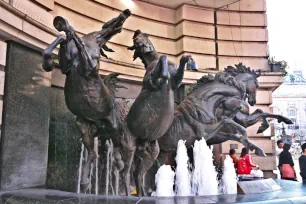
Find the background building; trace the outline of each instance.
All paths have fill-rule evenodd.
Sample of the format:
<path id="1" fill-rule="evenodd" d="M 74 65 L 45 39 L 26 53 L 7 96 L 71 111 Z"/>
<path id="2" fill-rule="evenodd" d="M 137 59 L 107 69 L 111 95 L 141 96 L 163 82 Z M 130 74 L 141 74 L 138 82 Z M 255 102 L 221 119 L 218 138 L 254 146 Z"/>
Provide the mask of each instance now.
<path id="1" fill-rule="evenodd" d="M 1 121 L 0 184 L 2 190 L 46 185 L 51 188 L 70 191 L 75 191 L 78 165 L 81 146 L 79 134 L 74 125 L 74 117 L 67 109 L 64 101 L 63 88 L 65 77 L 58 68 L 49 73 L 43 72 L 41 65 L 41 51 L 47 47 L 56 37 L 59 33 L 52 27 L 53 18 L 58 15 L 65 17 L 80 35 L 101 29 L 103 23 L 118 15 L 122 10 L 129 8 L 132 12 L 132 16 L 127 20 L 121 33 L 112 39 L 108 45 L 117 52 L 108 54 L 111 60 L 101 58 L 100 67 L 101 76 L 114 72 L 120 73 L 124 84 L 128 89 L 117 93 L 118 99 L 127 99 L 132 101 L 139 93 L 144 72 L 143 66 L 140 61 L 132 61 L 132 52 L 127 51 L 127 47 L 132 45 L 132 37 L 135 30 L 139 29 L 149 34 L 150 38 L 158 52 L 168 55 L 170 60 L 177 62 L 183 54 L 192 54 L 198 65 L 199 72 L 186 71 L 181 90 L 182 94 L 176 98 L 178 104 L 184 94 L 184 85 L 192 84 L 204 74 L 217 72 L 224 69 L 224 67 L 242 62 L 254 69 L 261 69 L 267 71 L 258 79 L 260 87 L 258 91 L 257 104 L 251 111 L 259 108 L 271 113 L 272 93 L 282 82 L 281 73 L 271 73 L 268 64 L 268 41 L 266 7 L 266 0 L 227 0 L 223 1 L 213 0 L 200 1 L 180 0 L 175 1 L 153 0 L 140 1 L 135 0 L 5 0 L 0 0 L 0 112 L 3 116 Z M 272 131 L 268 131 L 263 134 L 256 134 L 259 124 L 247 130 L 252 141 L 262 147 L 268 156 L 264 158 L 254 157 L 255 162 L 260 165 L 266 177 L 272 176 L 272 170 L 277 168 L 272 154 L 274 150 L 274 143 L 271 139 Z M 229 148 L 236 148 L 239 154 L 242 146 L 235 142 L 227 142 L 215 149 L 221 153 L 228 153 Z"/>
<path id="2" fill-rule="evenodd" d="M 294 71 L 293 73 L 289 73 L 284 79 L 284 83 L 278 88 L 274 91 L 272 95 L 273 99 L 273 113 L 283 115 L 291 119 L 295 123 L 292 125 L 285 125 L 287 135 L 289 135 L 290 139 L 293 139 L 293 142 L 303 142 L 306 138 L 306 92 L 305 94 L 306 86 L 306 80 L 303 76 L 303 71 Z M 282 126 L 281 124 L 275 124 L 275 134 L 280 136 Z"/>

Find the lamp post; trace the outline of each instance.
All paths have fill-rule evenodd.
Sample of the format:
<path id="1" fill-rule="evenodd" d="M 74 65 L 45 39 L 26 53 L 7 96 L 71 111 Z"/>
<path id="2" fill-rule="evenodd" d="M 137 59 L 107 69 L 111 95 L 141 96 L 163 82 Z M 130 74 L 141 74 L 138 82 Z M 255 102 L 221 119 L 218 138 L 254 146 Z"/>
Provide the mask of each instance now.
<path id="1" fill-rule="evenodd" d="M 285 129 L 284 124 L 282 124 L 282 128 L 280 129 L 282 129 L 281 138 L 285 143 L 291 143 L 291 142 L 286 133 Z"/>

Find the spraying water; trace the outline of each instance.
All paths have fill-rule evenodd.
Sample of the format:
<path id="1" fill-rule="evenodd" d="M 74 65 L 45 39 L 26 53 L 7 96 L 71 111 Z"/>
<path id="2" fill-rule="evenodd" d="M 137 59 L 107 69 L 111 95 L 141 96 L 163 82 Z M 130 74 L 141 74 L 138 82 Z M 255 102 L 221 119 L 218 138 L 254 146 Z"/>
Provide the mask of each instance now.
<path id="1" fill-rule="evenodd" d="M 82 142 L 81 149 L 80 158 L 79 162 L 78 177 L 77 189 L 77 193 L 80 193 L 81 177 L 82 175 L 83 162 L 84 156 L 84 145 Z"/>
<path id="2" fill-rule="evenodd" d="M 195 141 L 193 150 L 194 156 L 194 169 L 192 175 L 192 191 L 193 195 L 199 195 L 197 196 L 208 195 L 217 195 L 218 193 L 218 188 L 217 173 L 213 164 L 213 157 L 212 152 L 207 145 L 205 140 L 203 138 L 199 141 Z"/>
<path id="3" fill-rule="evenodd" d="M 185 143 L 182 139 L 178 143 L 176 159 L 176 163 L 177 165 L 176 169 L 175 190 L 175 194 L 178 196 L 190 196 L 191 194 L 191 182 L 190 178 L 191 176 L 189 171 L 188 162 L 189 160 Z"/>
<path id="4" fill-rule="evenodd" d="M 82 142 L 81 149 L 80 157 L 79 161 L 78 178 L 77 189 L 77 193 L 80 193 L 81 189 L 81 183 L 82 171 L 84 164 L 86 161 L 88 156 L 88 152 L 87 151 L 84 147 L 84 145 Z M 95 184 L 94 186 L 95 188 L 94 194 L 98 195 L 98 185 L 99 187 L 98 178 L 98 174 L 99 170 L 98 167 L 99 163 L 99 158 L 97 157 L 91 166 L 89 179 L 91 183 L 92 181 L 92 179 Z M 98 138 L 95 138 L 94 143 L 94 148 L 95 152 L 98 152 Z M 92 190 L 92 185 L 90 184 L 88 189 L 89 193 L 94 193 L 90 191 Z M 91 178 L 95 178 L 93 179 Z"/>
<path id="5" fill-rule="evenodd" d="M 155 176 L 156 189 L 155 196 L 161 197 L 164 196 L 173 196 L 175 195 L 173 191 L 174 180 L 174 176 L 175 174 L 172 170 L 170 166 L 171 165 L 162 165 Z"/>
<path id="6" fill-rule="evenodd" d="M 224 161 L 224 169 L 222 177 L 222 182 L 220 186 L 221 190 L 220 188 L 221 193 L 226 194 L 237 194 L 237 177 L 232 158 L 228 155 L 226 155 L 226 157 Z"/>

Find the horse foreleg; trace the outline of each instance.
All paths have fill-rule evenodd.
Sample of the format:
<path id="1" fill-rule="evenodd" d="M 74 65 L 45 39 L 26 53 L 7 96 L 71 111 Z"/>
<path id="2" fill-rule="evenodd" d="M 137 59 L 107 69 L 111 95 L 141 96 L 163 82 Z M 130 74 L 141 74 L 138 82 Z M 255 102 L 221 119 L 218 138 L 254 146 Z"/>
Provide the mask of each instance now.
<path id="1" fill-rule="evenodd" d="M 113 167 L 114 171 L 113 169 L 114 180 L 113 178 L 114 193 L 115 195 L 119 195 L 119 184 L 120 176 L 119 174 L 122 169 L 123 171 L 124 165 L 124 161 L 123 163 L 122 157 L 120 153 L 120 149 L 116 148 L 115 147 L 113 155 L 114 159 Z"/>
<path id="2" fill-rule="evenodd" d="M 157 87 L 161 87 L 168 79 L 169 77 L 168 60 L 167 56 L 163 55 L 161 56 L 160 56 L 159 60 L 151 75 L 151 83 L 154 88 L 157 84 Z"/>
<path id="3" fill-rule="evenodd" d="M 180 64 L 174 76 L 173 77 L 173 89 L 175 89 L 179 88 L 180 85 L 183 79 L 184 75 L 185 66 L 187 62 L 191 59 L 193 58 L 189 55 L 183 55 L 180 60 Z"/>
<path id="4" fill-rule="evenodd" d="M 126 196 L 130 196 L 130 174 L 131 168 L 134 158 L 134 156 L 136 149 L 135 139 L 133 137 L 129 132 L 130 131 L 126 128 L 126 124 L 125 123 L 123 127 L 124 129 L 124 136 L 122 141 L 121 142 L 122 150 L 121 155 L 122 153 L 122 159 L 124 163 L 124 167 L 122 171 L 122 180 L 124 181 Z"/>
<path id="5" fill-rule="evenodd" d="M 293 123 L 290 119 L 280 115 L 267 113 L 262 111 L 263 110 L 257 109 L 252 114 L 247 117 L 247 125 L 250 126 L 258 122 L 259 120 L 269 118 L 273 118 L 278 120 L 278 123 L 285 122 L 283 123 L 289 124 L 293 124 Z"/>
<path id="6" fill-rule="evenodd" d="M 84 118 L 77 117 L 76 122 L 76 124 L 78 128 L 81 133 L 83 143 L 88 152 L 88 157 L 83 168 L 82 173 L 81 182 L 82 190 L 85 191 L 89 188 L 90 184 L 89 174 L 90 172 L 91 165 L 93 162 L 97 157 L 96 153 L 94 150 L 94 139 L 96 132 L 96 128 L 94 124 L 88 121 L 83 119 Z"/>
<path id="7" fill-rule="evenodd" d="M 207 145 L 211 145 L 218 144 L 225 142 L 229 140 L 238 141 L 236 142 L 241 142 L 241 137 L 240 135 L 228 133 L 221 132 L 216 135 L 216 136 L 212 138 L 207 141 Z"/>
<path id="8" fill-rule="evenodd" d="M 259 156 L 266 156 L 266 155 L 263 150 L 259 147 L 255 145 L 254 144 L 249 142 L 247 135 L 246 129 L 242 126 L 236 122 L 231 119 L 226 119 L 226 124 L 228 124 L 232 126 L 234 128 L 239 132 L 240 132 L 242 136 L 240 137 L 239 142 L 241 143 L 246 147 L 250 149 L 251 151 L 255 150 L 255 154 Z"/>
<path id="9" fill-rule="evenodd" d="M 205 127 L 205 132 L 208 133 L 206 138 L 205 136 L 206 141 L 207 140 L 209 140 L 217 136 L 222 128 L 224 128 L 224 126 L 229 120 L 232 121 L 232 119 L 225 118 L 215 124 L 209 125 L 207 125 L 206 129 Z"/>
<path id="10" fill-rule="evenodd" d="M 144 178 L 146 173 L 152 166 L 157 158 L 160 151 L 158 141 L 156 140 L 152 142 L 149 145 L 137 152 L 138 162 L 136 167 L 136 171 L 134 172 L 134 176 L 136 184 L 137 194 L 139 196 L 146 196 L 145 186 L 144 182 Z"/>
<path id="11" fill-rule="evenodd" d="M 212 138 L 209 140 L 207 142 L 208 145 L 219 144 L 225 142 L 229 140 L 236 141 L 241 143 L 246 147 L 250 148 L 251 146 L 254 150 L 255 148 L 255 154 L 256 152 L 256 151 L 260 153 L 259 157 L 263 155 L 259 152 L 264 151 L 261 148 L 256 145 L 252 143 L 247 139 L 246 141 L 242 142 L 241 137 L 241 136 L 236 134 L 230 133 L 220 132 L 218 135 L 213 138 Z"/>
<path id="12" fill-rule="evenodd" d="M 53 69 L 54 63 L 52 56 L 52 53 L 55 48 L 60 44 L 66 40 L 66 36 L 64 35 L 59 35 L 45 50 L 44 49 L 42 53 L 43 57 L 43 61 L 42 65 L 45 71 L 51 71 Z"/>

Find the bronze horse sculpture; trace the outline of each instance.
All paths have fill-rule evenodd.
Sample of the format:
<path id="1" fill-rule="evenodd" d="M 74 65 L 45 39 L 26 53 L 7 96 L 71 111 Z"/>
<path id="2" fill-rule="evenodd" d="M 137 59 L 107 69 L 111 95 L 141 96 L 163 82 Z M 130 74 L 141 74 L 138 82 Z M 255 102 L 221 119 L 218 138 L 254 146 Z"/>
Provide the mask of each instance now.
<path id="1" fill-rule="evenodd" d="M 143 33 L 138 29 L 133 36 L 133 46 L 129 47 L 130 50 L 134 50 L 134 60 L 139 57 L 145 66 L 146 72 L 143 81 L 142 89 L 132 106 L 126 118 L 127 126 L 129 130 L 135 138 L 137 147 L 136 152 L 136 161 L 135 181 L 138 195 L 141 196 L 145 195 L 145 191 L 143 187 L 144 175 L 148 168 L 149 169 L 159 154 L 159 146 L 157 140 L 164 135 L 172 123 L 174 114 L 174 92 L 180 85 L 183 79 L 185 66 L 187 62 L 191 59 L 191 56 L 182 56 L 178 67 L 173 63 L 169 61 L 165 55 L 159 55 L 150 41 L 147 34 Z"/>
<path id="2" fill-rule="evenodd" d="M 146 173 L 154 163 L 158 156 L 161 163 L 167 163 L 165 156 L 176 152 L 178 140 L 186 140 L 187 149 L 191 147 L 195 141 L 204 138 L 208 144 L 217 144 L 229 140 L 234 140 L 240 142 L 260 156 L 265 155 L 261 148 L 248 141 L 246 128 L 261 120 L 263 121 L 259 131 L 264 131 L 268 126 L 267 118 L 276 118 L 279 122 L 292 123 L 289 119 L 282 116 L 266 113 L 258 109 L 250 115 L 248 103 L 252 106 L 256 104 L 256 90 L 259 86 L 256 78 L 260 75 L 240 64 L 235 68 L 230 66 L 224 72 L 220 72 L 215 75 L 204 76 L 193 86 L 190 94 L 175 108 L 174 93 L 179 87 L 183 79 L 185 66 L 188 61 L 192 60 L 191 56 L 181 56 L 179 67 L 168 60 L 167 56 L 161 55 L 156 51 L 147 34 L 143 33 L 139 30 L 135 31 L 133 38 L 133 45 L 127 49 L 134 51 L 134 60 L 139 57 L 145 67 L 145 74 L 143 79 L 141 91 L 129 111 L 121 104 L 115 101 L 115 94 L 116 88 L 123 88 L 118 85 L 118 73 L 113 73 L 102 79 L 98 73 L 100 55 L 107 57 L 104 51 L 114 52 L 106 44 L 113 36 L 121 32 L 123 24 L 131 14 L 129 10 L 125 10 L 117 17 L 105 23 L 100 31 L 92 32 L 80 38 L 66 20 L 61 17 L 54 17 L 54 26 L 59 32 L 63 31 L 67 35 L 60 35 L 48 48 L 43 51 L 43 68 L 47 71 L 51 71 L 54 67 L 54 61 L 52 57 L 52 52 L 59 44 L 59 65 L 62 72 L 66 77 L 64 90 L 66 105 L 71 112 L 77 116 L 76 123 L 82 137 L 82 141 L 88 152 L 88 157 L 82 170 L 81 183 L 82 189 L 85 193 L 91 184 L 89 177 L 91 165 L 97 156 L 94 150 L 94 137 L 99 136 L 101 144 L 99 152 L 103 150 L 103 144 L 108 147 L 114 147 L 110 161 L 113 173 L 110 179 L 114 178 L 114 182 L 110 182 L 112 194 L 118 195 L 120 183 L 119 179 L 120 175 L 126 195 L 130 195 L 130 176 L 133 172 L 138 196 L 146 195 L 144 179 Z M 133 164 L 135 168 L 131 173 Z M 109 138 L 112 142 L 106 142 Z"/>
<path id="3" fill-rule="evenodd" d="M 176 108 L 173 123 L 164 136 L 159 139 L 160 149 L 161 147 L 161 153 L 158 159 L 161 164 L 173 164 L 173 154 L 175 154 L 177 146 L 179 140 L 185 140 L 186 147 L 189 148 L 193 145 L 195 141 L 204 138 L 206 141 L 217 136 L 224 125 L 229 125 L 239 131 L 243 137 L 247 137 L 245 128 L 233 120 L 237 112 L 243 107 L 241 99 L 245 97 L 245 89 L 242 83 L 238 82 L 231 76 L 220 72 L 214 76 L 212 75 L 204 76 L 196 83 L 191 92 Z M 217 114 L 217 110 L 220 105 L 225 109 L 222 119 L 218 121 Z"/>
<path id="4" fill-rule="evenodd" d="M 125 10 L 117 17 L 105 23 L 100 31 L 93 32 L 83 36 L 82 38 L 78 37 L 75 31 L 64 18 L 58 16 L 54 18 L 54 26 L 59 32 L 63 31 L 66 35 L 61 35 L 47 48 L 43 52 L 43 67 L 45 71 L 51 71 L 54 66 L 52 55 L 52 51 L 60 44 L 59 55 L 59 63 L 62 73 L 66 75 L 64 91 L 66 104 L 68 108 L 73 114 L 77 116 L 76 123 L 82 137 L 82 141 L 88 152 L 88 157 L 86 162 L 82 171 L 81 183 L 84 191 L 88 188 L 90 182 L 89 179 L 90 167 L 92 163 L 97 156 L 94 150 L 94 137 L 98 136 L 101 129 L 106 125 L 117 128 L 117 124 L 114 103 L 115 98 L 105 80 L 102 80 L 98 72 L 99 68 L 99 59 L 100 55 L 106 56 L 103 51 L 114 51 L 107 47 L 106 43 L 115 35 L 121 32 L 123 23 L 131 14 L 130 10 Z"/>
<path id="5" fill-rule="evenodd" d="M 248 68 L 241 63 L 237 64 L 239 65 L 231 66 L 226 67 L 224 72 L 234 77 L 238 81 L 242 82 L 246 89 L 246 93 L 243 104 L 243 108 L 239 111 L 237 113 L 234 120 L 241 125 L 246 128 L 251 126 L 262 120 L 262 125 L 258 128 L 258 133 L 261 133 L 269 127 L 269 123 L 267 122 L 266 118 L 272 118 L 277 119 L 279 123 L 283 122 L 287 124 L 292 124 L 291 120 L 283 116 L 274 114 L 266 113 L 259 109 L 255 110 L 251 115 L 249 112 L 249 107 L 246 101 L 252 106 L 256 104 L 256 89 L 259 87 L 257 79 L 260 75 L 261 72 L 257 73 Z M 241 142 L 241 138 L 237 135 L 237 131 L 231 127 L 225 126 L 219 133 L 217 136 L 207 141 L 207 145 L 218 144 L 230 140 Z M 255 154 L 259 156 L 266 156 L 262 149 L 258 148 L 257 146 L 250 142 L 247 147 L 251 150 L 255 150 Z M 223 114 L 222 111 L 222 107 L 220 107 L 219 112 L 221 108 L 220 118 Z"/>

